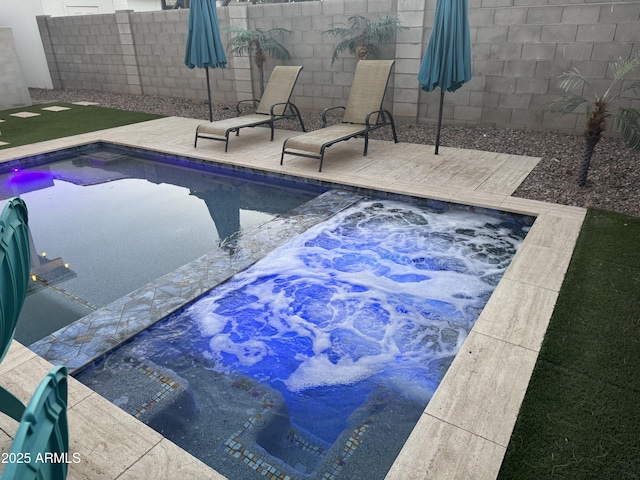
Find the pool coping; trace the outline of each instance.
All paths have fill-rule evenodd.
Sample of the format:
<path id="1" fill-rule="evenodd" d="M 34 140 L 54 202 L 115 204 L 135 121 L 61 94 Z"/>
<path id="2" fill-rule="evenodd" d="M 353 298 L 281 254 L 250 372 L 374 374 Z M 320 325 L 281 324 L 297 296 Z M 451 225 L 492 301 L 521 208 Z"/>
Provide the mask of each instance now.
<path id="1" fill-rule="evenodd" d="M 359 145 L 349 142 L 325 164 L 325 171 L 320 173 L 306 162 L 286 161 L 284 167 L 278 167 L 279 149 L 273 144 L 265 146 L 259 129 L 252 130 L 241 143 L 230 144 L 230 154 L 224 154 L 214 145 L 204 143 L 196 150 L 191 145 L 197 120 L 170 118 L 24 147 L 0 150 L 0 161 L 96 141 L 110 142 L 231 165 L 241 165 L 269 172 L 300 174 L 312 178 L 360 187 L 491 208 L 536 216 L 536 221 L 462 348 L 388 474 L 386 479 L 431 478 L 496 478 L 563 279 L 587 210 L 512 197 L 513 190 L 537 162 L 529 157 L 509 158 L 514 156 L 441 148 L 442 157 L 436 158 L 428 151 L 431 147 L 372 140 L 369 156 L 363 161 Z M 149 463 L 148 453 L 167 444 L 160 439 L 125 470 L 129 472 Z M 409 170 L 391 169 L 384 155 L 398 158 Z M 145 431 L 146 425 L 133 423 L 113 414 L 136 431 Z M 278 140 L 297 133 L 276 130 Z M 168 129 L 175 133 L 171 138 L 158 133 Z M 211 470 L 210 478 L 223 478 Z M 490 173 L 491 161 L 499 166 Z M 0 367 L 0 375 L 5 369 L 6 359 Z"/>

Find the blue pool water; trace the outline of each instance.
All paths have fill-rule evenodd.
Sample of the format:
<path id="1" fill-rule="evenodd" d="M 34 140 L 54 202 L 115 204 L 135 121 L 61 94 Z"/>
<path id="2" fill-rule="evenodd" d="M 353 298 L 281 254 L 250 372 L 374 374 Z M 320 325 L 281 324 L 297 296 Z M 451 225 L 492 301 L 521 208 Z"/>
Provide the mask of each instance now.
<path id="1" fill-rule="evenodd" d="M 228 247 L 238 235 L 255 228 L 308 201 L 326 190 L 317 186 L 222 168 L 109 145 L 97 144 L 0 164 L 0 210 L 9 198 L 19 196 L 27 203 L 32 241 L 32 283 L 16 332 L 16 339 L 28 345 L 215 249 Z"/>
<path id="2" fill-rule="evenodd" d="M 532 219 L 435 203 L 428 205 L 367 197 L 358 204 L 307 230 L 215 289 L 81 372 L 77 378 L 230 478 L 262 478 L 270 471 L 278 478 L 383 478 L 448 368 L 527 233 Z"/>

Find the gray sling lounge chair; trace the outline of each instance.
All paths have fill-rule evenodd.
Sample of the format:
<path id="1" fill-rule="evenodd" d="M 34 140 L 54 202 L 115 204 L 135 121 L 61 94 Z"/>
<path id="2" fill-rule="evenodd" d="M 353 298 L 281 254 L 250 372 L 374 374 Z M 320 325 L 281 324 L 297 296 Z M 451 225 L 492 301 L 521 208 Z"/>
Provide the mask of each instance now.
<path id="1" fill-rule="evenodd" d="M 225 142 L 225 153 L 228 149 L 229 135 L 234 131 L 238 136 L 240 128 L 253 127 L 269 124 L 271 131 L 271 142 L 274 137 L 274 121 L 283 119 L 298 118 L 303 132 L 306 132 L 300 113 L 296 106 L 290 102 L 290 98 L 300 72 L 303 67 L 299 66 L 275 66 L 261 100 L 249 100 L 241 101 L 236 105 L 237 117 L 202 124 L 197 127 L 195 138 L 194 147 L 197 147 L 198 138 L 203 138 Z M 244 102 L 259 103 L 255 114 L 241 115 L 241 107 Z"/>
<path id="2" fill-rule="evenodd" d="M 391 113 L 381 108 L 391 70 L 394 64 L 394 60 L 361 60 L 357 65 L 346 106 L 328 108 L 324 110 L 322 120 L 323 128 L 318 130 L 289 138 L 284 142 L 280 162 L 282 166 L 285 153 L 306 157 L 320 159 L 319 171 L 322 170 L 325 149 L 333 144 L 359 136 L 364 136 L 364 157 L 368 153 L 368 137 L 370 132 L 388 125 L 391 126 L 395 143 L 398 143 L 395 126 Z M 326 126 L 326 116 L 328 112 L 337 109 L 344 109 L 341 124 Z"/>

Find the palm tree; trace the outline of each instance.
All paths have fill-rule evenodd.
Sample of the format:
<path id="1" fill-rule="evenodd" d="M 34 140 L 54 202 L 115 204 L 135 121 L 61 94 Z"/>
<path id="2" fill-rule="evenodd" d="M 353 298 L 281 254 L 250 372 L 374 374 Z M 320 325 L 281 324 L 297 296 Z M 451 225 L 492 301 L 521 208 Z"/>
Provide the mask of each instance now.
<path id="1" fill-rule="evenodd" d="M 610 65 L 614 76 L 613 80 L 602 96 L 595 92 L 591 98 L 581 95 L 574 95 L 550 102 L 542 106 L 542 110 L 562 115 L 575 111 L 577 107 L 586 104 L 587 119 L 584 134 L 585 144 L 579 172 L 578 183 L 579 187 L 585 185 L 592 156 L 595 148 L 606 128 L 606 121 L 611 116 L 614 121 L 614 128 L 621 132 L 623 140 L 629 148 L 640 152 L 640 110 L 620 106 L 616 113 L 610 113 L 609 108 L 610 104 L 627 92 L 640 93 L 640 79 L 622 85 L 618 93 L 614 93 L 614 87 L 621 83 L 626 76 L 640 66 L 640 52 L 633 57 L 626 59 L 621 58 Z M 590 82 L 574 67 L 568 72 L 561 74 L 559 78 L 564 78 L 559 87 L 568 92 L 579 88 L 582 90 L 584 86 L 591 87 Z"/>
<path id="2" fill-rule="evenodd" d="M 332 64 L 336 62 L 340 54 L 347 51 L 355 55 L 358 60 L 364 60 L 378 55 L 378 44 L 387 42 L 393 38 L 397 31 L 409 29 L 401 25 L 398 18 L 388 16 L 372 21 L 360 15 L 355 15 L 348 18 L 348 24 L 341 23 L 333 24 L 331 29 L 322 32 L 323 35 L 338 37 L 343 39 L 334 49 L 332 60 Z"/>
<path id="3" fill-rule="evenodd" d="M 254 30 L 246 29 L 232 25 L 223 27 L 223 31 L 235 36 L 230 39 L 227 46 L 229 55 L 234 56 L 252 56 L 259 73 L 260 92 L 261 96 L 264 94 L 264 67 L 267 56 L 271 56 L 277 59 L 284 60 L 290 60 L 291 56 L 287 49 L 279 42 L 277 38 L 292 33 L 290 30 L 279 28 L 272 28 L 265 31 L 259 28 Z"/>

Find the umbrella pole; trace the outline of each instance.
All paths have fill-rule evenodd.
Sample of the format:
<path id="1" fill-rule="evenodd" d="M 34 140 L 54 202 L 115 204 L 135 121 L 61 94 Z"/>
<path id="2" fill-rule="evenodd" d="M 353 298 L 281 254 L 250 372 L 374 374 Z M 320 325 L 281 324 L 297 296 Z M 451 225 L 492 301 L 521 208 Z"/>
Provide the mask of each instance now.
<path id="1" fill-rule="evenodd" d="M 435 155 L 438 155 L 440 140 L 441 127 L 443 111 L 444 91 L 441 87 L 441 89 L 439 112 L 437 130 L 436 140 L 435 147 Z"/>
<path id="2" fill-rule="evenodd" d="M 208 98 L 209 112 L 209 119 L 211 123 L 213 119 L 212 116 L 212 111 L 211 94 L 210 85 L 209 74 L 209 70 L 207 66 L 205 66 L 207 85 Z"/>

